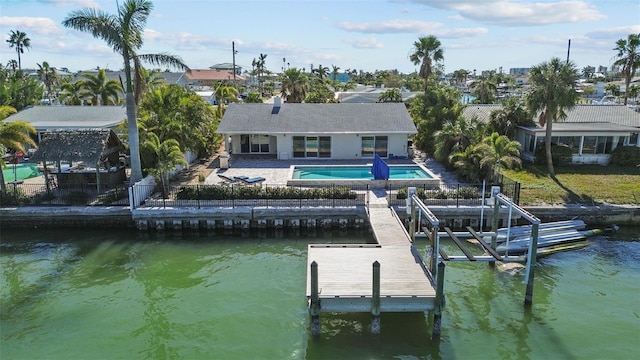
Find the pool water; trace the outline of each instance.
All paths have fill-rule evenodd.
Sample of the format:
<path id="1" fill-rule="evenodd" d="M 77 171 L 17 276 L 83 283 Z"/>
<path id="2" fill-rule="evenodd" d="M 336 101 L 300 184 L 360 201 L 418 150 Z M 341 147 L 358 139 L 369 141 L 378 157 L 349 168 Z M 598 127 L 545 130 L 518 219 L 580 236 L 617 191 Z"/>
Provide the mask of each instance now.
<path id="1" fill-rule="evenodd" d="M 7 168 L 2 170 L 5 182 L 17 180 L 22 180 L 35 177 L 42 175 L 38 170 L 35 164 L 24 163 L 22 164 L 13 165 L 11 164 L 7 164 Z M 14 171 L 14 166 L 15 168 L 15 174 Z"/>
<path id="2" fill-rule="evenodd" d="M 345 179 L 368 180 L 374 179 L 370 166 L 295 166 L 292 179 L 319 180 L 341 180 Z M 432 179 L 431 175 L 421 167 L 417 165 L 408 165 L 404 166 L 389 166 L 389 179 Z"/>

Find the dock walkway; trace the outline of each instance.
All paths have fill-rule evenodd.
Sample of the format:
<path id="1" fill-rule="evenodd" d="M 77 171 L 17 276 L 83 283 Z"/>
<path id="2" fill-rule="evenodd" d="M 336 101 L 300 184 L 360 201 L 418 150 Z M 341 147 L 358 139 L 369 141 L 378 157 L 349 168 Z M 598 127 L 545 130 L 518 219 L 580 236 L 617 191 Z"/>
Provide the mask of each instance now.
<path id="1" fill-rule="evenodd" d="M 318 288 L 320 304 L 320 312 L 373 312 L 373 264 L 376 260 L 380 265 L 380 312 L 414 312 L 434 310 L 436 293 L 432 279 L 417 251 L 411 242 L 411 238 L 392 209 L 385 207 L 371 207 L 369 213 L 370 222 L 377 244 L 330 245 L 316 244 L 309 245 L 308 250 L 307 297 L 311 300 L 312 293 L 311 288 L 312 279 L 311 264 L 316 261 L 318 270 Z"/>

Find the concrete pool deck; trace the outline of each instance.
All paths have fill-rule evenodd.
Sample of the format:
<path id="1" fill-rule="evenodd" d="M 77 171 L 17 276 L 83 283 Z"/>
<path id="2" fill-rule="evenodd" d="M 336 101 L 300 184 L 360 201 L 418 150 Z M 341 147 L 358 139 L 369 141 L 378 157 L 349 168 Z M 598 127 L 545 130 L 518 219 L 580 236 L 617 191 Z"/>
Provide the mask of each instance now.
<path id="1" fill-rule="evenodd" d="M 205 180 L 205 184 L 222 184 L 224 180 L 217 175 L 222 174 L 228 177 L 238 176 L 259 177 L 265 177 L 265 185 L 286 185 L 289 179 L 291 165 L 365 165 L 373 163 L 373 159 L 359 160 L 308 160 L 304 159 L 290 160 L 281 160 L 249 155 L 232 155 L 229 169 L 215 169 Z M 391 165 L 411 165 L 418 164 L 424 166 L 428 169 L 436 176 L 440 178 L 440 183 L 459 183 L 458 179 L 454 175 L 433 159 L 419 155 L 411 159 L 404 159 L 384 160 Z"/>

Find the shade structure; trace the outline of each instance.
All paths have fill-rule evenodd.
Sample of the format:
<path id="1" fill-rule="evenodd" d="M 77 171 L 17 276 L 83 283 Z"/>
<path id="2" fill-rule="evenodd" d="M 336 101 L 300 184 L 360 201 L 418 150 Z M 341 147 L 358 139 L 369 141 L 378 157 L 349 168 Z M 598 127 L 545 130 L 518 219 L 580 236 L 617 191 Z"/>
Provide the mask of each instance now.
<path id="1" fill-rule="evenodd" d="M 372 173 L 374 177 L 375 180 L 385 180 L 389 179 L 389 167 L 386 163 L 380 156 L 376 154 L 374 160 L 372 168 Z"/>

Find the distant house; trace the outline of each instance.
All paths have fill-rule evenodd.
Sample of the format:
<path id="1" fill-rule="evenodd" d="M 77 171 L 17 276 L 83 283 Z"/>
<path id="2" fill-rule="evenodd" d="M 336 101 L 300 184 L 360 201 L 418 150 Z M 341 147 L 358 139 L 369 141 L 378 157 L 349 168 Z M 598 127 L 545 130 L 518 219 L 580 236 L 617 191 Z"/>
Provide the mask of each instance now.
<path id="1" fill-rule="evenodd" d="M 274 104 L 231 104 L 227 109 L 217 131 L 227 139 L 227 151 L 236 154 L 252 154 L 272 156 L 282 159 L 373 159 L 376 154 L 384 158 L 409 155 L 408 140 L 410 136 L 418 132 L 403 103 L 352 104 L 282 104 L 277 97 Z"/>
<path id="2" fill-rule="evenodd" d="M 554 123 L 552 127 L 552 140 L 554 144 L 567 146 L 573 151 L 572 162 L 576 164 L 608 164 L 611 152 L 618 146 L 640 146 L 640 114 L 625 106 L 619 105 L 576 105 L 573 109 L 567 112 L 567 118 L 562 122 Z M 544 146 L 545 138 L 545 128 L 538 126 L 534 127 L 521 127 L 516 130 L 516 139 L 521 145 L 521 156 L 524 160 L 533 161 L 536 150 Z M 500 109 L 500 105 L 474 105 L 466 106 L 463 115 L 467 118 L 475 117 L 482 122 L 488 122 L 491 112 Z"/>
<path id="3" fill-rule="evenodd" d="M 21 121 L 27 121 L 37 130 L 36 143 L 41 141 L 43 133 L 49 131 L 59 129 L 69 130 L 73 129 L 88 128 L 115 129 L 116 126 L 126 118 L 126 108 L 119 106 L 34 106 L 23 110 L 6 118 L 6 122 Z"/>
<path id="4" fill-rule="evenodd" d="M 227 82 L 231 85 L 234 80 L 234 73 L 230 70 L 204 69 L 190 69 L 185 74 L 185 79 L 188 85 L 193 86 L 212 86 L 217 83 L 222 81 Z M 236 74 L 235 77 L 236 84 L 246 84 L 246 79 L 244 76 Z"/>

